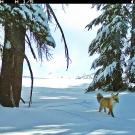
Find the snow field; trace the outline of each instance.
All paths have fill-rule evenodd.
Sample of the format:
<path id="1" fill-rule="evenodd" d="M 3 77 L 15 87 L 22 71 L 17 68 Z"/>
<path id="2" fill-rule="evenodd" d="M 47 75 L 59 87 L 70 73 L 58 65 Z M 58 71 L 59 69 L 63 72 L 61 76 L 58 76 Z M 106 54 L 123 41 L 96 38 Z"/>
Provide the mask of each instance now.
<path id="1" fill-rule="evenodd" d="M 26 103 L 27 104 L 20 103 L 20 108 L 6 108 L 0 107 L 0 135 L 133 135 L 135 132 L 134 124 L 135 126 L 135 110 L 134 106 L 135 98 L 135 94 L 133 93 L 124 92 L 120 93 L 120 103 L 115 105 L 114 112 L 115 118 L 113 118 L 109 115 L 108 115 L 103 112 L 99 113 L 98 110 L 99 105 L 96 99 L 96 93 L 98 92 L 93 92 L 85 94 L 84 89 L 88 87 L 88 80 L 75 80 L 70 81 L 75 83 L 73 84 L 68 83 L 69 87 L 66 85 L 61 88 L 56 88 L 46 87 L 47 81 L 52 81 L 48 79 L 44 84 L 44 87 L 35 86 L 33 93 L 33 102 L 31 108 L 28 107 L 30 88 L 28 87 L 23 87 L 22 96 Z M 101 92 L 105 96 L 111 95 L 110 93 Z M 59 85 L 63 79 L 59 80 Z M 80 85 L 79 82 L 80 81 Z"/>

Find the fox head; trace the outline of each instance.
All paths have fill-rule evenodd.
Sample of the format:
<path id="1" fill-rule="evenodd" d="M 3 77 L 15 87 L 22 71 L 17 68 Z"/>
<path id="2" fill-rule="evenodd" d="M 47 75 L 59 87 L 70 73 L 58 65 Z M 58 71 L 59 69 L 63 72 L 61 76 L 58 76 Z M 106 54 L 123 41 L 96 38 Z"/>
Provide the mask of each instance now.
<path id="1" fill-rule="evenodd" d="M 101 93 L 98 93 L 97 96 L 97 100 L 100 104 L 100 100 L 104 97 L 103 96 Z"/>
<path id="2" fill-rule="evenodd" d="M 119 103 L 119 96 L 118 98 L 119 93 L 118 92 L 115 96 L 112 92 L 112 97 L 115 102 Z"/>

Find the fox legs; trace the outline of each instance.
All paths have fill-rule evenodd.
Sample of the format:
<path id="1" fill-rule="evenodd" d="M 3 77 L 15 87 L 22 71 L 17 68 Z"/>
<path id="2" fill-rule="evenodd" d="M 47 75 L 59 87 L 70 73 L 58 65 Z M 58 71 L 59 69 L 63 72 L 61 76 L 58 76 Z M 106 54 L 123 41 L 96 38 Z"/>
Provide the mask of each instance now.
<path id="1" fill-rule="evenodd" d="M 100 106 L 99 108 L 99 112 L 101 112 L 103 108 Z"/>
<path id="2" fill-rule="evenodd" d="M 113 118 L 114 116 L 112 108 L 109 108 L 109 109 L 108 115 L 112 114 L 111 115 Z M 99 110 L 100 113 L 104 108 L 104 113 L 105 111 L 106 113 L 106 108 L 104 107 L 105 108 L 101 107 L 100 105 Z"/>
<path id="3" fill-rule="evenodd" d="M 100 106 L 99 108 L 99 112 L 101 112 L 103 108 L 103 107 Z M 104 111 L 106 114 L 106 108 L 104 106 Z"/>
<path id="4" fill-rule="evenodd" d="M 109 109 L 108 115 L 112 114 L 111 115 L 113 118 L 114 116 L 112 109 Z"/>

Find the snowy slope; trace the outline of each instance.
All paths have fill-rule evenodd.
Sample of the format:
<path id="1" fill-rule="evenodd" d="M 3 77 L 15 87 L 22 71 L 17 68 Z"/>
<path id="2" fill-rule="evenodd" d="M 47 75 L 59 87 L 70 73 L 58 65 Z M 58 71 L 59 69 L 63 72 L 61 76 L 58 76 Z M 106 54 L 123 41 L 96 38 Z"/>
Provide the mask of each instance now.
<path id="1" fill-rule="evenodd" d="M 135 101 L 135 94 L 126 92 L 120 93 L 120 103 L 115 106 L 114 111 L 115 119 L 109 116 L 103 112 L 101 113 L 98 112 L 98 104 L 96 100 L 96 92 L 85 94 L 83 89 L 87 88 L 89 81 L 84 79 L 85 80 L 75 80 L 71 79 L 68 83 L 66 78 L 65 83 L 65 88 L 64 85 L 64 79 L 60 79 L 52 80 L 47 79 L 45 80 L 36 80 L 37 83 L 39 81 L 42 87 L 36 86 L 34 88 L 33 99 L 33 103 L 31 107 L 32 108 L 28 108 L 28 104 L 30 89 L 29 87 L 23 87 L 22 95 L 23 99 L 28 102 L 25 104 L 21 103 L 20 108 L 6 108 L 0 107 L 0 135 L 115 135 L 134 135 L 135 131 L 135 109 L 134 105 Z M 53 81 L 57 82 L 56 88 L 49 86 L 49 82 Z M 110 93 L 102 93 L 105 95 L 110 95 Z M 58 88 L 58 83 L 59 85 L 60 88 Z M 23 84 L 25 82 L 23 79 Z M 44 81 L 44 86 L 42 85 Z"/>

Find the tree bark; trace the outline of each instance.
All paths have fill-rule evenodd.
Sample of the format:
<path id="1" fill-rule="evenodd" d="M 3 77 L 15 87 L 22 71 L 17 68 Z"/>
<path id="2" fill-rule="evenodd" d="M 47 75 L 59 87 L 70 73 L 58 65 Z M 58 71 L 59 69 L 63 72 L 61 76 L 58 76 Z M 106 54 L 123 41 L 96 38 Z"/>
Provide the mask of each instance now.
<path id="1" fill-rule="evenodd" d="M 25 37 L 26 29 L 23 27 L 12 22 L 13 23 L 6 23 L 5 28 L 5 36 L 3 53 L 2 64 L 1 74 L 0 83 L 0 103 L 2 106 L 9 107 L 19 107 L 19 103 L 21 98 L 22 78 L 23 67 L 23 63 L 25 51 Z"/>

